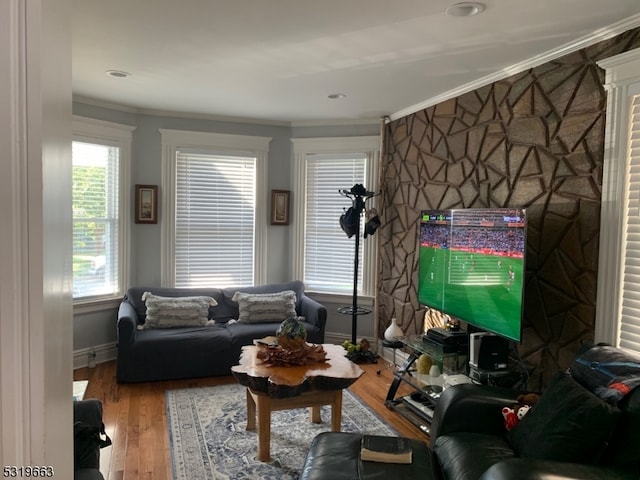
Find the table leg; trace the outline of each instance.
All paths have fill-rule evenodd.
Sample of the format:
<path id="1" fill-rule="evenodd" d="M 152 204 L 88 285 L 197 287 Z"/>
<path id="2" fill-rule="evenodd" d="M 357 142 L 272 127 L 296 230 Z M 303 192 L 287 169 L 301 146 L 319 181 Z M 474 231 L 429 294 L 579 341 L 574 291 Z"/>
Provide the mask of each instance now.
<path id="1" fill-rule="evenodd" d="M 256 405 L 252 395 L 249 388 L 246 388 L 247 417 L 247 423 L 246 430 L 250 431 L 254 431 L 256 428 Z"/>
<path id="2" fill-rule="evenodd" d="M 331 405 L 331 427 L 332 431 L 337 432 L 341 431 L 341 422 L 342 400 L 342 390 L 338 390 L 334 392 L 334 396 L 333 401 Z"/>
<path id="3" fill-rule="evenodd" d="M 257 394 L 256 400 L 258 419 L 258 460 L 262 462 L 268 462 L 270 459 L 270 425 L 271 403 L 271 398 Z"/>
<path id="4" fill-rule="evenodd" d="M 314 423 L 318 424 L 322 423 L 321 416 L 321 406 L 313 406 L 311 407 L 310 408 L 310 418 L 312 423 Z"/>

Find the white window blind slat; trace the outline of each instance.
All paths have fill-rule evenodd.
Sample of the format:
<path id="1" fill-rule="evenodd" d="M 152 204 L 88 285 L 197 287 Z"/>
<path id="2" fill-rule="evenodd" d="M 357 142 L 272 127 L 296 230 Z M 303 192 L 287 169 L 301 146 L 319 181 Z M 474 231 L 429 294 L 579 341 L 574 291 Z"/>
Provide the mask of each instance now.
<path id="1" fill-rule="evenodd" d="M 640 94 L 632 98 L 629 132 L 628 159 L 628 184 L 625 226 L 625 247 L 623 271 L 622 306 L 621 317 L 619 329 L 619 347 L 640 353 Z"/>
<path id="2" fill-rule="evenodd" d="M 179 150 L 176 159 L 175 276 L 175 287 L 232 286 L 253 285 L 254 273 L 256 158 L 252 157 L 201 153 Z"/>

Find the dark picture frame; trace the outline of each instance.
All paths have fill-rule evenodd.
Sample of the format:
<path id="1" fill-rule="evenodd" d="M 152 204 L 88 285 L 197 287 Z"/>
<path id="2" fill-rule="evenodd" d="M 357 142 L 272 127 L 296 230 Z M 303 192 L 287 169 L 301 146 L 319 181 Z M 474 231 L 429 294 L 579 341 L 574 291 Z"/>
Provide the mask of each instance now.
<path id="1" fill-rule="evenodd" d="M 157 185 L 145 185 L 135 184 L 135 224 L 156 224 L 158 220 L 157 209 Z"/>
<path id="2" fill-rule="evenodd" d="M 271 195 L 271 225 L 289 225 L 290 194 L 290 190 L 272 190 Z"/>

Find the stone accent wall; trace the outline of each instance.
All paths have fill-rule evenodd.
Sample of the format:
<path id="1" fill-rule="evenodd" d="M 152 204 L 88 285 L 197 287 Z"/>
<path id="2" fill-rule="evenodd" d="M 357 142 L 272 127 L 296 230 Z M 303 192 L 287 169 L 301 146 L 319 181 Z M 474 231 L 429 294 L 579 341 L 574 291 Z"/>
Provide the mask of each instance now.
<path id="1" fill-rule="evenodd" d="M 529 388 L 543 387 L 554 373 L 567 367 L 581 345 L 593 340 L 594 331 L 606 98 L 603 87 L 604 73 L 594 62 L 640 46 L 640 27 L 603 42 L 395 121 L 387 126 L 382 168 L 382 226 L 378 231 L 381 250 L 379 270 L 378 315 L 379 331 L 383 332 L 394 315 L 407 335 L 421 331 L 424 314 L 417 301 L 418 231 L 419 214 L 422 209 L 449 208 L 524 207 L 528 209 L 529 226 L 527 244 L 523 341 L 518 350 L 532 371 Z"/>

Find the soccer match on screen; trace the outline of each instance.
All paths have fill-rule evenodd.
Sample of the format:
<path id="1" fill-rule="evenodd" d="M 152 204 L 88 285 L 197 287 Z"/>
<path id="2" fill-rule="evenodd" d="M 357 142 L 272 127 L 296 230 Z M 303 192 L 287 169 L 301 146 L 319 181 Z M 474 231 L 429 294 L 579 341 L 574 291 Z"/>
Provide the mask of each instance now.
<path id="1" fill-rule="evenodd" d="M 419 270 L 418 298 L 421 303 L 479 327 L 519 342 L 520 338 L 524 274 L 526 224 L 523 209 L 460 209 L 428 211 L 422 212 L 420 229 Z"/>

